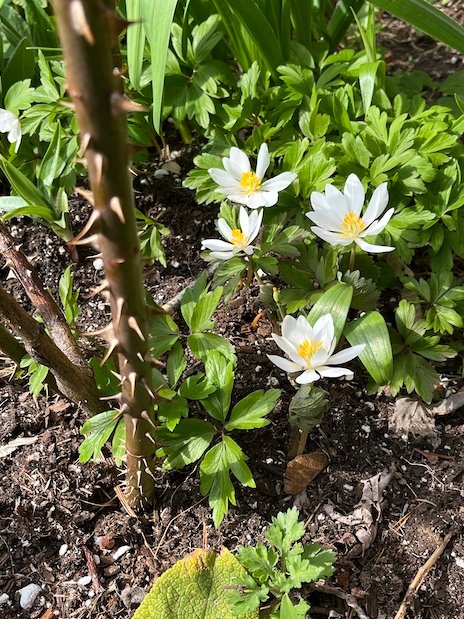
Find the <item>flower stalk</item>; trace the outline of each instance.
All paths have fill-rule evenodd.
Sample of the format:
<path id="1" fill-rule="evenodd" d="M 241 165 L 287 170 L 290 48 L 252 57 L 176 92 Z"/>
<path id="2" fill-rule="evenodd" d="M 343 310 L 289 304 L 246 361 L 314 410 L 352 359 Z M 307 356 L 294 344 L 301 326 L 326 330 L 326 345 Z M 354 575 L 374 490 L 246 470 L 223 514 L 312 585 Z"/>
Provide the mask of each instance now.
<path id="1" fill-rule="evenodd" d="M 96 236 L 95 240 L 103 259 L 111 306 L 112 324 L 110 349 L 117 352 L 122 389 L 121 404 L 126 426 L 127 501 L 133 510 L 150 504 L 154 491 L 153 459 L 155 447 L 150 439 L 154 396 L 151 389 L 151 364 L 149 358 L 147 327 L 147 307 L 143 285 L 142 268 L 135 216 L 134 201 L 129 170 L 126 113 L 138 107 L 122 95 L 120 72 L 114 69 L 112 50 L 116 40 L 114 35 L 119 19 L 113 11 L 109 0 L 97 2 L 90 0 L 54 0 L 54 7 L 65 60 L 68 90 L 74 102 L 81 133 L 82 149 L 85 153 L 94 203 L 93 226 Z"/>

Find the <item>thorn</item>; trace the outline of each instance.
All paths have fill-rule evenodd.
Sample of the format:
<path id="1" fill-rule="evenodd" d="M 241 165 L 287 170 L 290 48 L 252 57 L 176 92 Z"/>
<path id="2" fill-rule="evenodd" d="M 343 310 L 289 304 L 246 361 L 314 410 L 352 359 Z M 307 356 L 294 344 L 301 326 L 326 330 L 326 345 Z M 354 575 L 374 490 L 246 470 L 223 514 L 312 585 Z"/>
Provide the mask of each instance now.
<path id="1" fill-rule="evenodd" d="M 78 155 L 79 157 L 83 157 L 85 154 L 89 146 L 91 139 L 91 133 L 87 132 L 83 134 L 82 133 L 80 148 Z"/>
<path id="2" fill-rule="evenodd" d="M 143 356 L 139 351 L 136 356 L 137 356 L 137 357 L 141 362 L 142 363 L 146 362 L 145 361 L 144 357 Z"/>
<path id="3" fill-rule="evenodd" d="M 149 476 L 153 478 L 153 480 L 157 481 L 156 477 L 155 476 L 148 466 L 146 469 L 145 467 L 145 473 L 149 475 Z"/>
<path id="4" fill-rule="evenodd" d="M 109 341 L 114 338 L 114 332 L 113 327 L 111 322 L 104 327 L 98 330 L 90 332 L 83 332 L 82 335 L 86 337 L 95 337 L 99 336 Z"/>
<path id="5" fill-rule="evenodd" d="M 119 36 L 132 22 L 120 17 L 112 10 L 107 7 L 102 7 L 104 12 L 104 16 L 106 20 L 111 33 L 115 45 Z"/>
<path id="6" fill-rule="evenodd" d="M 93 161 L 95 170 L 95 177 L 94 181 L 97 186 L 100 185 L 102 179 L 103 171 L 103 161 L 104 157 L 103 154 L 99 153 L 94 153 Z"/>
<path id="7" fill-rule="evenodd" d="M 82 239 L 91 229 L 94 225 L 100 218 L 100 212 L 93 210 L 87 222 L 80 232 L 67 244 L 72 245 L 77 245 Z M 80 191 L 80 188 L 76 188 L 76 192 L 83 196 L 83 191 L 90 194 L 92 193 L 85 190 Z M 92 203 L 92 201 L 85 196 L 87 200 Z M 91 236 L 86 238 L 92 238 Z M 87 241 L 87 239 L 84 240 Z"/>
<path id="8" fill-rule="evenodd" d="M 150 364 L 156 366 L 163 368 L 167 367 L 166 366 L 166 364 L 164 362 L 153 357 L 150 357 L 147 359 Z"/>
<path id="9" fill-rule="evenodd" d="M 117 216 L 122 224 L 125 224 L 125 219 L 121 203 L 119 198 L 115 196 L 115 197 L 111 198 L 110 203 L 110 210 L 112 210 Z"/>
<path id="10" fill-rule="evenodd" d="M 145 433 L 145 437 L 149 439 L 154 445 L 158 446 L 158 444 L 155 440 L 149 432 Z"/>
<path id="11" fill-rule="evenodd" d="M 82 187 L 75 187 L 75 192 L 82 196 L 85 199 L 94 207 L 94 203 L 93 192 Z M 98 212 L 95 216 L 93 212 L 89 219 L 89 222 L 92 217 L 92 216 L 97 217 L 99 216 Z M 86 134 L 89 135 L 91 134 Z"/>
<path id="12" fill-rule="evenodd" d="M 133 428 L 133 437 L 134 439 L 137 431 L 138 419 L 139 418 L 134 417 L 132 418 Z"/>
<path id="13" fill-rule="evenodd" d="M 122 394 L 120 393 L 115 395 L 100 397 L 99 399 L 102 401 L 109 401 L 114 399 L 115 400 L 120 400 L 122 396 Z"/>
<path id="14" fill-rule="evenodd" d="M 118 346 L 119 342 L 115 337 L 113 340 L 111 340 L 108 348 L 103 358 L 100 363 L 100 368 L 104 365 L 116 348 Z"/>
<path id="15" fill-rule="evenodd" d="M 137 485 L 140 489 L 141 486 L 141 483 L 142 471 L 138 470 L 136 471 Z"/>
<path id="16" fill-rule="evenodd" d="M 120 297 L 116 299 L 116 314 L 113 320 L 114 326 L 118 330 L 119 326 L 121 319 L 124 303 L 125 303 L 124 298 Z"/>
<path id="17" fill-rule="evenodd" d="M 91 245 L 97 248 L 98 244 L 98 234 L 95 234 L 80 240 L 77 240 L 73 239 L 67 243 L 71 246 L 76 246 Z"/>
<path id="18" fill-rule="evenodd" d="M 69 14 L 72 28 L 77 34 L 83 37 L 90 45 L 94 45 L 95 41 L 86 16 L 82 0 L 71 0 L 69 7 Z"/>
<path id="19" fill-rule="evenodd" d="M 92 288 L 90 294 L 85 297 L 85 298 L 89 299 L 94 297 L 101 293 L 105 292 L 105 291 L 109 290 L 109 284 L 108 282 L 105 278 L 100 285 L 94 288 Z"/>
<path id="20" fill-rule="evenodd" d="M 144 377 L 141 382 L 150 396 L 154 401 L 155 398 L 155 394 L 153 393 L 145 379 Z"/>
<path id="21" fill-rule="evenodd" d="M 140 416 L 145 420 L 155 429 L 158 428 L 150 418 L 147 411 L 145 409 L 141 414 Z"/>
<path id="22" fill-rule="evenodd" d="M 122 378 L 120 374 L 113 370 L 110 370 L 110 372 L 113 376 L 117 378 L 117 380 L 121 383 Z"/>
<path id="23" fill-rule="evenodd" d="M 69 109 L 74 112 L 75 112 L 76 108 L 75 104 L 73 102 L 69 101 L 60 100 L 60 103 L 64 108 Z"/>
<path id="24" fill-rule="evenodd" d="M 128 319 L 128 324 L 131 329 L 136 332 L 140 339 L 145 342 L 146 341 L 144 336 L 139 326 L 135 317 L 131 315 Z"/>
<path id="25" fill-rule="evenodd" d="M 120 411 L 121 415 L 125 415 L 130 413 L 130 408 L 129 406 L 125 401 L 120 408 Z"/>
<path id="26" fill-rule="evenodd" d="M 147 112 L 148 108 L 129 99 L 129 98 L 117 91 L 116 91 L 111 94 L 110 100 L 112 112 L 115 117 L 119 116 L 126 113 L 133 112 Z"/>

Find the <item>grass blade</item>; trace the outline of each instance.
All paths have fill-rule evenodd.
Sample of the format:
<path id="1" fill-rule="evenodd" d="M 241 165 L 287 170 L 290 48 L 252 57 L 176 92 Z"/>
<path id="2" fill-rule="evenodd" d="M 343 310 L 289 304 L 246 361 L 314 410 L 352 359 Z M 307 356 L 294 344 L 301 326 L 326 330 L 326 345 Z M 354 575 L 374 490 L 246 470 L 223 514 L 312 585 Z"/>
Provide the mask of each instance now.
<path id="1" fill-rule="evenodd" d="M 407 22 L 416 28 L 447 45 L 463 53 L 464 53 L 464 27 L 444 13 L 425 0 L 370 0 L 374 5 L 386 11 Z"/>
<path id="2" fill-rule="evenodd" d="M 364 4 L 364 0 L 338 0 L 329 22 L 327 29 L 327 33 L 330 43 L 330 47 L 332 51 L 337 47 L 339 43 L 346 33 L 349 27 L 354 22 L 353 11 L 356 15 L 360 11 Z"/>
<path id="3" fill-rule="evenodd" d="M 130 82 L 135 90 L 139 90 L 143 64 L 143 56 L 146 37 L 144 27 L 142 20 L 142 16 L 140 0 L 126 0 L 126 5 L 127 19 L 133 23 L 128 27 L 127 34 L 127 53 L 128 73 Z"/>

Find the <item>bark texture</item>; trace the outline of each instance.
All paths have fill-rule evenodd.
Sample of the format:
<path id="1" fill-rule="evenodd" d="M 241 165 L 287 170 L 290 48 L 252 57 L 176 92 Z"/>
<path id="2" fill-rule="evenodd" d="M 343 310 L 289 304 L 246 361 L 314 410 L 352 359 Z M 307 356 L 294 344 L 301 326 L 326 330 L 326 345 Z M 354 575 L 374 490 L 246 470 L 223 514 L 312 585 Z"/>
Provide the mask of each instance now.
<path id="1" fill-rule="evenodd" d="M 126 113 L 135 107 L 121 94 L 121 81 L 112 53 L 122 21 L 112 12 L 112 2 L 108 0 L 53 0 L 65 61 L 68 90 L 73 99 L 80 127 L 82 148 L 85 152 L 94 205 L 93 228 L 97 235 L 95 240 L 102 255 L 111 303 L 112 323 L 110 350 L 117 350 L 122 384 L 121 404 L 126 423 L 127 491 L 126 498 L 131 507 L 137 508 L 151 502 L 154 486 L 154 477 L 151 469 L 155 447 L 149 438 L 152 424 L 153 399 L 147 335 L 147 312 L 129 166 Z"/>

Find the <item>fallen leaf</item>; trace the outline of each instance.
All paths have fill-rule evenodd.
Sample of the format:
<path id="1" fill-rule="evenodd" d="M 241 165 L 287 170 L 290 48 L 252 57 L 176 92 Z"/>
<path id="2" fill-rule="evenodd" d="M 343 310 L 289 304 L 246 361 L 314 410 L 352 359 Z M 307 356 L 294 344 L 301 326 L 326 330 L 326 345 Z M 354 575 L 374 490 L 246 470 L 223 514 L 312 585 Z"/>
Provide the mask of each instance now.
<path id="1" fill-rule="evenodd" d="M 341 540 L 349 549 L 346 554 L 347 558 L 355 558 L 364 555 L 365 551 L 371 546 L 375 539 L 377 533 L 378 523 L 381 517 L 381 508 L 382 494 L 389 484 L 395 471 L 395 467 L 393 465 L 389 470 L 385 470 L 368 479 L 363 481 L 364 486 L 361 498 L 351 514 L 345 516 L 338 513 L 332 504 L 325 505 L 324 510 L 334 521 L 352 527 L 353 530 L 345 532 Z"/>
<path id="2" fill-rule="evenodd" d="M 49 407 L 51 411 L 56 413 L 61 412 L 69 408 L 70 405 L 71 404 L 60 399 L 55 403 L 51 404 Z"/>
<path id="3" fill-rule="evenodd" d="M 296 495 L 303 491 L 308 485 L 328 464 L 328 456 L 323 452 L 318 451 L 307 454 L 302 454 L 297 456 L 288 463 L 285 474 L 284 485 L 284 491 L 289 494 Z"/>
<path id="4" fill-rule="evenodd" d="M 450 414 L 455 411 L 464 406 L 464 392 L 459 392 L 449 396 L 433 406 L 428 406 L 422 402 L 411 398 L 401 398 L 397 399 L 393 413 L 389 418 L 389 430 L 396 434 L 402 435 L 411 433 L 415 436 L 428 437 L 433 447 L 437 447 L 440 443 L 439 434 L 435 422 L 435 417 Z"/>
<path id="5" fill-rule="evenodd" d="M 50 608 L 49 608 L 41 615 L 40 619 L 52 619 L 53 615 L 53 610 Z"/>
<path id="6" fill-rule="evenodd" d="M 18 448 L 21 446 L 33 444 L 39 439 L 36 435 L 32 437 L 22 437 L 15 439 L 11 441 L 5 445 L 0 445 L 0 458 L 6 457 L 14 452 Z"/>

